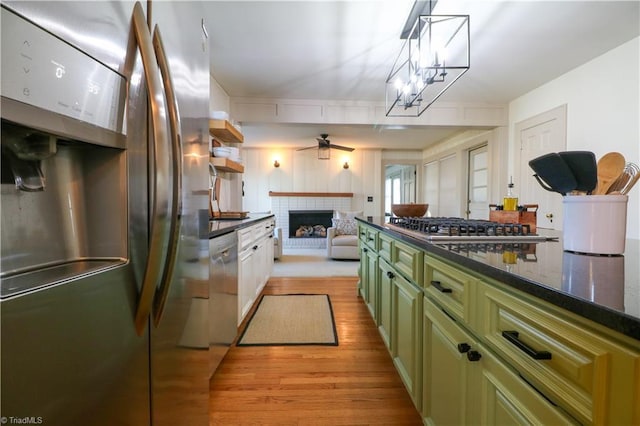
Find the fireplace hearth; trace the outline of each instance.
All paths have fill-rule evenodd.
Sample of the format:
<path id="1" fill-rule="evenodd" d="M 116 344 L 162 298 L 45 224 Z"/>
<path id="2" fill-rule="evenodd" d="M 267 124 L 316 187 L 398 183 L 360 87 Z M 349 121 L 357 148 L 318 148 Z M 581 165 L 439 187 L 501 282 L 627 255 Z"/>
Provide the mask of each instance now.
<path id="1" fill-rule="evenodd" d="M 326 238 L 327 228 L 331 227 L 332 224 L 333 210 L 289 210 L 289 238 Z"/>

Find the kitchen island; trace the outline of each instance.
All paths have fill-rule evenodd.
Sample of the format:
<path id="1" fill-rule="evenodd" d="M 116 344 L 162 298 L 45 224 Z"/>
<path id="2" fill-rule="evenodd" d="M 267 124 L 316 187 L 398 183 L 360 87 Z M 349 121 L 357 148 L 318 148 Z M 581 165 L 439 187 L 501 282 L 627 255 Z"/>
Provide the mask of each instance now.
<path id="1" fill-rule="evenodd" d="M 358 220 L 431 253 L 563 308 L 632 338 L 640 341 L 640 260 L 640 240 L 627 239 L 624 256 L 597 256 L 572 253 L 563 251 L 561 232 L 541 229 L 537 232 L 554 240 L 541 243 L 502 243 L 488 242 L 466 243 L 431 243 L 413 238 L 386 228 L 383 219 L 376 218 L 369 222 Z"/>
<path id="2" fill-rule="evenodd" d="M 560 232 L 538 230 L 554 240 L 542 242 L 432 242 L 388 228 L 382 219 L 369 221 L 358 219 L 361 256 L 359 291 L 368 307 L 404 383 L 426 424 L 493 424 L 529 422 L 533 424 L 638 424 L 640 420 L 640 266 L 638 262 L 638 240 L 627 240 L 625 256 L 589 256 L 564 251 Z"/>

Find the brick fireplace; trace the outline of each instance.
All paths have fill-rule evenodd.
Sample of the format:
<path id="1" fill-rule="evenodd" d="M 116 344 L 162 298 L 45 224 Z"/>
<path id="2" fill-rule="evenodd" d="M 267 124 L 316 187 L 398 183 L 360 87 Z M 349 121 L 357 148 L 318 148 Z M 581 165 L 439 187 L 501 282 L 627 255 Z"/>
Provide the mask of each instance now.
<path id="1" fill-rule="evenodd" d="M 283 248 L 326 248 L 326 238 L 322 237 L 309 237 L 303 238 L 290 236 L 290 212 L 311 211 L 329 213 L 328 221 L 324 222 L 326 227 L 330 226 L 333 212 L 337 210 L 344 211 L 352 210 L 351 205 L 351 199 L 354 194 L 346 193 L 270 193 L 271 199 L 271 212 L 275 215 L 276 221 L 276 227 L 282 228 L 283 238 Z"/>

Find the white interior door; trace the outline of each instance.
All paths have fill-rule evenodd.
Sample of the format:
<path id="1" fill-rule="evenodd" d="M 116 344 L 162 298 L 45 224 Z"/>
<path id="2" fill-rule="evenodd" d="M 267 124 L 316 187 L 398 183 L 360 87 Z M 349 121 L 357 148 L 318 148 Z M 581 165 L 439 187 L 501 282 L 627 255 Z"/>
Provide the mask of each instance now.
<path id="1" fill-rule="evenodd" d="M 439 194 L 439 161 L 434 161 L 424 165 L 424 186 L 425 190 L 424 197 L 424 202 L 429 204 L 428 211 L 428 216 L 435 217 L 439 216 L 439 200 L 438 202 Z"/>
<path id="2" fill-rule="evenodd" d="M 468 154 L 468 188 L 467 217 L 470 219 L 489 219 L 488 194 L 488 146 L 484 145 L 470 150 Z"/>
<path id="3" fill-rule="evenodd" d="M 527 164 L 530 160 L 551 152 L 557 152 L 566 150 L 566 104 L 555 109 L 517 124 L 516 129 L 516 134 L 519 138 L 520 149 L 519 163 L 520 169 L 519 188 L 515 187 L 515 192 L 519 199 L 519 204 L 538 204 L 537 226 L 541 228 L 556 229 L 562 229 L 562 198 L 560 194 L 543 189 L 533 176 L 534 172 Z"/>
<path id="4" fill-rule="evenodd" d="M 408 166 L 403 168 L 402 172 L 403 198 L 404 203 L 416 203 L 416 166 Z"/>
<path id="5" fill-rule="evenodd" d="M 454 155 L 439 160 L 439 215 L 445 217 L 460 217 L 460 199 L 461 193 L 458 189 L 457 179 L 458 169 L 456 166 L 456 156 Z"/>

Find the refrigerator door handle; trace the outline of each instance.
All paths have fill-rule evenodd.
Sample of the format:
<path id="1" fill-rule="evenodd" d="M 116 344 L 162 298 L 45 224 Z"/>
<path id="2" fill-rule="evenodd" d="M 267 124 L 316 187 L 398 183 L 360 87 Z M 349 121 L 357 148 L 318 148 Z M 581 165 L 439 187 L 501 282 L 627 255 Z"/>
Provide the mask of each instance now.
<path id="1" fill-rule="evenodd" d="M 182 200 L 182 139 L 180 117 L 177 99 L 160 31 L 156 24 L 153 33 L 153 45 L 162 77 L 166 95 L 171 137 L 171 148 L 173 160 L 172 205 L 168 251 L 165 268 L 160 287 L 156 293 L 153 312 L 154 324 L 157 328 L 163 313 L 178 255 L 178 244 L 181 222 Z"/>
<path id="2" fill-rule="evenodd" d="M 140 3 L 136 2 L 133 12 L 133 28 L 141 55 L 145 77 L 147 81 L 154 143 L 152 168 L 153 172 L 150 177 L 150 190 L 153 201 L 151 209 L 149 252 L 135 318 L 135 327 L 138 335 L 142 335 L 146 327 L 151 310 L 155 291 L 159 284 L 165 269 L 165 260 L 167 256 L 167 248 L 169 240 L 169 228 L 170 202 L 168 198 L 167 181 L 170 174 L 170 158 L 168 137 L 166 129 L 167 120 L 166 115 L 166 104 L 156 58 L 153 49 L 150 32 Z"/>

